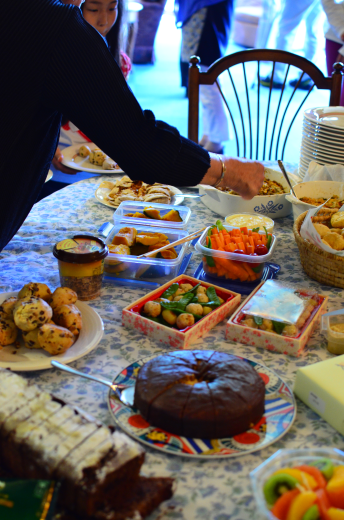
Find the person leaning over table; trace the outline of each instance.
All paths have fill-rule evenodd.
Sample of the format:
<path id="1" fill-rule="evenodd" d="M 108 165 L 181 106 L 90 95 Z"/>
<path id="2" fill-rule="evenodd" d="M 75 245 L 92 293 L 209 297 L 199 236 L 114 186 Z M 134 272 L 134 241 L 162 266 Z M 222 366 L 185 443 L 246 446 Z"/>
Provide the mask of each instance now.
<path id="1" fill-rule="evenodd" d="M 125 80 L 119 66 L 112 56 L 103 37 L 84 20 L 78 7 L 63 4 L 56 0 L 16 0 L 2 4 L 0 23 L 0 35 L 2 64 L 0 146 L 1 155 L 0 170 L 1 191 L 0 218 L 0 252 L 18 230 L 33 206 L 44 182 L 57 145 L 62 113 L 64 114 L 109 156 L 113 158 L 130 177 L 137 178 L 139 172 L 140 179 L 148 183 L 160 182 L 180 186 L 203 184 L 229 186 L 248 200 L 258 193 L 263 181 L 264 169 L 260 163 L 211 154 L 198 145 L 181 136 L 176 129 L 161 121 L 157 121 L 150 110 L 143 111 Z"/>

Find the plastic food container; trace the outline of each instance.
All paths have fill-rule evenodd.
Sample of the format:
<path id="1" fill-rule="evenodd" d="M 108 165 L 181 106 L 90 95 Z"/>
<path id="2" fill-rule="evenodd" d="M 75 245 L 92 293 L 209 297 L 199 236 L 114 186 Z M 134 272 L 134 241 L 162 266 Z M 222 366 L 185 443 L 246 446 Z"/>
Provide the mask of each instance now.
<path id="1" fill-rule="evenodd" d="M 120 220 L 125 225 L 134 227 L 137 225 L 153 226 L 162 228 L 186 229 L 191 215 L 191 210 L 187 207 L 183 206 L 169 205 L 157 203 L 126 201 L 120 204 L 114 214 L 114 220 L 116 225 Z M 150 218 L 140 218 L 126 217 L 126 214 L 138 212 L 143 213 L 144 208 L 149 207 L 159 210 L 161 217 L 172 211 L 177 211 L 182 220 L 181 222 L 167 221 Z"/>
<path id="2" fill-rule="evenodd" d="M 120 255 L 109 252 L 105 260 L 104 269 L 107 275 L 120 279 L 127 279 L 156 282 L 160 284 L 165 283 L 178 274 L 183 258 L 188 250 L 190 244 L 186 243 L 175 247 L 178 257 L 174 259 L 170 259 L 146 257 L 139 258 L 132 255 Z M 135 229 L 139 232 L 143 231 L 161 233 L 165 234 L 171 243 L 187 236 L 189 232 L 182 230 L 159 228 L 153 228 L 148 226 L 134 225 Z M 107 244 L 111 244 L 114 237 L 120 229 L 128 225 L 122 221 L 120 223 L 116 223 L 106 241 Z"/>
<path id="3" fill-rule="evenodd" d="M 203 269 L 207 275 L 215 279 L 221 280 L 226 279 L 240 282 L 245 284 L 258 281 L 262 278 L 265 262 L 270 261 L 276 244 L 276 237 L 272 234 L 272 242 L 268 254 L 260 256 L 253 256 L 214 250 L 206 247 L 206 238 L 208 233 L 209 227 L 203 232 L 194 249 L 203 255 Z M 228 230 L 233 229 L 233 226 L 223 226 Z M 265 232 L 259 232 L 260 234 L 265 235 Z"/>
<path id="4" fill-rule="evenodd" d="M 232 291 L 205 282 L 201 282 L 202 286 L 215 288 L 217 295 L 223 299 L 224 303 L 218 307 L 191 326 L 184 330 L 180 330 L 163 325 L 141 315 L 141 311 L 146 302 L 154 300 L 159 297 L 174 283 L 190 283 L 194 286 L 200 283 L 200 281 L 187 275 L 180 275 L 167 283 L 126 307 L 122 310 L 122 325 L 128 328 L 137 330 L 157 341 L 160 343 L 166 343 L 175 349 L 187 349 L 191 343 L 195 342 L 198 338 L 203 336 L 213 328 L 217 324 L 232 314 L 239 304 L 241 299 L 241 295 Z"/>
<path id="5" fill-rule="evenodd" d="M 259 512 L 263 518 L 270 520 L 277 520 L 275 516 L 270 511 L 264 495 L 263 487 L 266 482 L 275 471 L 285 468 L 289 468 L 301 465 L 306 465 L 311 464 L 321 459 L 330 459 L 335 466 L 344 465 L 344 452 L 334 448 L 320 448 L 318 449 L 302 449 L 288 450 L 282 449 L 278 451 L 250 473 L 250 477 L 254 496 Z"/>
<path id="6" fill-rule="evenodd" d="M 274 221 L 270 218 L 266 216 L 255 213 L 231 213 L 225 217 L 226 224 L 234 228 L 246 227 L 249 229 L 260 227 L 260 231 L 264 231 L 264 225 L 268 232 L 272 233 L 274 226 Z"/>
<path id="7" fill-rule="evenodd" d="M 327 313 L 322 316 L 321 325 L 321 331 L 327 335 L 328 346 L 327 347 L 330 352 L 337 355 L 344 354 L 344 308 L 339 310 Z"/>
<path id="8" fill-rule="evenodd" d="M 108 248 L 100 238 L 87 235 L 75 235 L 74 237 L 62 240 L 53 247 L 53 254 L 58 261 L 60 280 L 61 285 L 73 289 L 77 294 L 79 300 L 91 300 L 97 298 L 100 294 L 104 269 L 104 260 L 108 253 Z"/>
<path id="9" fill-rule="evenodd" d="M 257 329 L 249 327 L 242 323 L 244 316 L 243 308 L 250 302 L 250 300 L 265 282 L 261 282 L 257 287 L 227 322 L 226 329 L 226 338 L 234 342 L 259 347 L 289 355 L 299 356 L 306 345 L 314 329 L 319 322 L 322 315 L 327 309 L 328 297 L 317 294 L 318 304 L 304 324 L 299 333 L 296 337 L 284 336 L 270 331 Z"/>

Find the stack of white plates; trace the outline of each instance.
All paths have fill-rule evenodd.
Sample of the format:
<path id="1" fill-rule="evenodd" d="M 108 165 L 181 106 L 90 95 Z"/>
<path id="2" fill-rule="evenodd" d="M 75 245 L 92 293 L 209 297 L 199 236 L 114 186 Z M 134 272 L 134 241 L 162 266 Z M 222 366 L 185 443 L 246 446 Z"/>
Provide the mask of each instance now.
<path id="1" fill-rule="evenodd" d="M 301 149 L 300 154 L 299 175 L 302 179 L 308 170 L 308 166 L 311 161 L 315 161 L 319 164 L 344 164 L 344 107 L 324 107 L 309 109 L 304 112 Z"/>

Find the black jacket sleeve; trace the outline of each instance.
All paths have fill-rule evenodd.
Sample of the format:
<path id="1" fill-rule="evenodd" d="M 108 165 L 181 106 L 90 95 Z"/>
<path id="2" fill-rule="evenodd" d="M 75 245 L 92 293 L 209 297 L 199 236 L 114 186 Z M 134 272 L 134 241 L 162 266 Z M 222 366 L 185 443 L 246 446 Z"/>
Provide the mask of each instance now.
<path id="1" fill-rule="evenodd" d="M 47 89 L 50 102 L 72 121 L 98 146 L 113 159 L 118 162 L 122 169 L 133 179 L 140 179 L 148 183 L 159 182 L 180 186 L 194 185 L 201 181 L 210 165 L 209 153 L 199 146 L 180 135 L 177 129 L 155 119 L 154 114 L 148 110 L 143 111 L 124 78 L 119 66 L 113 58 L 103 37 L 83 19 L 79 9 L 73 9 L 57 42 L 48 73 Z"/>

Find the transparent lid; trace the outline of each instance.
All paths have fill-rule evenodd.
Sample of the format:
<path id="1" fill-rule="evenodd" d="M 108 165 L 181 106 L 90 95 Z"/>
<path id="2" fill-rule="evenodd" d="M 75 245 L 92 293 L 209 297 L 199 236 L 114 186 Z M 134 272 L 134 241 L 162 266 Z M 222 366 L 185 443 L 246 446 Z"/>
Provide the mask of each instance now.
<path id="1" fill-rule="evenodd" d="M 321 331 L 327 331 L 332 335 L 339 338 L 344 338 L 344 309 L 340 309 L 335 311 L 332 311 L 323 315 L 321 319 Z"/>
<path id="2" fill-rule="evenodd" d="M 141 225 L 165 228 L 186 229 L 191 215 L 191 210 L 187 207 L 179 205 L 170 205 L 158 203 L 141 202 L 133 201 L 123 201 L 114 213 L 114 220 L 116 224 L 119 222 L 126 223 L 133 226 L 138 224 Z M 144 217 L 132 217 L 136 213 L 146 216 Z M 158 211 L 148 212 L 144 211 L 150 208 Z M 154 218 L 155 213 L 158 218 Z M 164 220 L 167 216 L 168 220 Z"/>
<path id="3" fill-rule="evenodd" d="M 243 308 L 242 313 L 287 324 L 295 325 L 308 304 L 312 297 L 317 296 L 315 292 L 308 289 L 296 289 L 291 285 L 275 280 L 268 280 L 262 286 Z"/>

